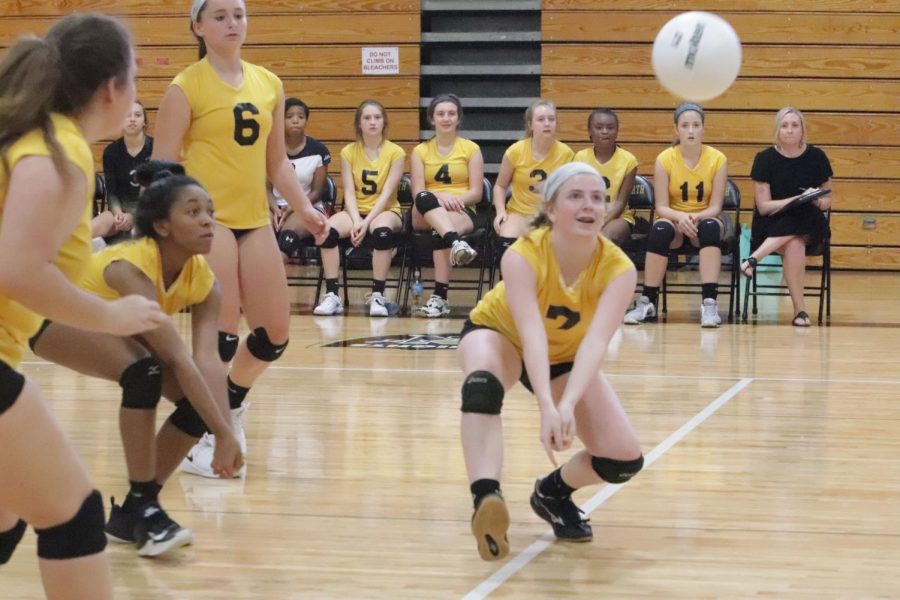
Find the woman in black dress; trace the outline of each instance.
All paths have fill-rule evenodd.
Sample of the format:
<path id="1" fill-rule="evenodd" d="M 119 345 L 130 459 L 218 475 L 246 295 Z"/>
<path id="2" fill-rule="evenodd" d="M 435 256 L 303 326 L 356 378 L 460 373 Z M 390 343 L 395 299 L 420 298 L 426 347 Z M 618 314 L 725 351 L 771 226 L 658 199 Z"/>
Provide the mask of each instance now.
<path id="1" fill-rule="evenodd" d="M 805 119 L 798 109 L 787 106 L 778 112 L 775 119 L 774 146 L 766 149 L 756 155 L 751 172 L 754 183 L 755 208 L 752 223 L 751 254 L 740 266 L 747 278 L 753 278 L 758 261 L 774 252 L 782 255 L 784 279 L 789 291 L 795 315 L 792 324 L 799 327 L 810 327 L 810 320 L 805 308 L 804 283 L 807 249 L 815 249 L 828 239 L 830 232 L 825 212 L 831 208 L 832 194 L 827 194 L 808 203 L 786 209 L 790 203 L 801 195 L 822 188 L 829 188 L 833 172 L 826 154 L 819 148 L 806 143 Z"/>

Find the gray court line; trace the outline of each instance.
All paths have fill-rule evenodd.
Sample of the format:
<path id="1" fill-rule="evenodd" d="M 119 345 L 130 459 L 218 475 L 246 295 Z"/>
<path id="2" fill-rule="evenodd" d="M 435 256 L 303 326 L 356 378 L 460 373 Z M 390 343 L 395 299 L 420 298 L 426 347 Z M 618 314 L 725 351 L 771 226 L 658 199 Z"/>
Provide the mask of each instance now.
<path id="1" fill-rule="evenodd" d="M 554 539 L 552 532 L 547 532 L 466 595 L 462 600 L 482 600 L 517 573 L 553 543 Z M 751 378 L 743 378 L 684 424 L 645 456 L 645 469 L 650 467 L 655 461 L 711 416 L 741 391 L 755 380 Z M 583 504 L 580 508 L 588 515 L 621 489 L 622 485 L 608 484 Z"/>

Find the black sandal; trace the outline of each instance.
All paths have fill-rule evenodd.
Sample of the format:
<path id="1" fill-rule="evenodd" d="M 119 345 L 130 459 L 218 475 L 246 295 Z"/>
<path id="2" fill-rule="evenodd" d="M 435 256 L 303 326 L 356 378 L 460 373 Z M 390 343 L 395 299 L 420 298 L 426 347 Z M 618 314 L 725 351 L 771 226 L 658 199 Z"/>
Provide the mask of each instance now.
<path id="1" fill-rule="evenodd" d="M 800 311 L 795 316 L 792 321 L 792 325 L 796 327 L 811 327 L 810 317 L 806 311 Z M 799 323 L 798 320 L 802 320 Z"/>
<path id="2" fill-rule="evenodd" d="M 742 272 L 747 279 L 751 279 L 755 276 L 755 272 L 758 264 L 757 258 L 750 256 L 743 262 L 742 262 L 740 267 Z M 747 269 L 750 269 L 750 275 L 747 274 Z M 747 267 L 743 267 L 746 262 Z"/>

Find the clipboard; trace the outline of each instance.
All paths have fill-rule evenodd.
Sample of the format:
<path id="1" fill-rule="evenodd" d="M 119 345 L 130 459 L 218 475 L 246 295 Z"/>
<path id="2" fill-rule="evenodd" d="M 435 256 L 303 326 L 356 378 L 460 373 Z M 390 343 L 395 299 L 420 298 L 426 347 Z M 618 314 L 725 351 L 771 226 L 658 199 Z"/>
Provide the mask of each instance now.
<path id="1" fill-rule="evenodd" d="M 816 190 L 801 195 L 797 197 L 774 214 L 780 214 L 792 210 L 831 193 L 830 189 L 823 188 Z"/>

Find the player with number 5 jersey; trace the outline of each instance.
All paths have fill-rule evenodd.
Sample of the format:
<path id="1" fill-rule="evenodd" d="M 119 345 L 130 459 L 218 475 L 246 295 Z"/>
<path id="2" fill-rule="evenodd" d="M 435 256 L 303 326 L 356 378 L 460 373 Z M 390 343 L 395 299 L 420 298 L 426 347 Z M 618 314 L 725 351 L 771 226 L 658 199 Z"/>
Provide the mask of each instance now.
<path id="1" fill-rule="evenodd" d="M 219 351 L 223 362 L 233 362 L 228 377 L 229 398 L 235 431 L 245 451 L 246 447 L 240 417 L 246 408 L 244 400 L 252 384 L 284 351 L 288 343 L 290 308 L 286 276 L 269 216 L 266 187 L 267 176 L 315 236 L 322 237 L 327 233 L 325 216 L 313 208 L 295 176 L 284 147 L 284 93 L 280 80 L 268 70 L 241 60 L 241 48 L 247 34 L 247 15 L 244 0 L 194 0 L 191 9 L 191 29 L 200 46 L 200 60 L 180 73 L 167 90 L 159 109 L 153 158 L 183 161 L 188 174 L 198 180 L 208 191 L 216 206 L 216 225 L 213 246 L 207 258 L 223 293 L 220 316 Z M 215 478 L 211 465 L 215 440 L 205 436 L 182 465 L 186 471 Z M 238 328 L 242 313 L 250 332 L 239 345 Z"/>

